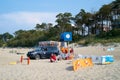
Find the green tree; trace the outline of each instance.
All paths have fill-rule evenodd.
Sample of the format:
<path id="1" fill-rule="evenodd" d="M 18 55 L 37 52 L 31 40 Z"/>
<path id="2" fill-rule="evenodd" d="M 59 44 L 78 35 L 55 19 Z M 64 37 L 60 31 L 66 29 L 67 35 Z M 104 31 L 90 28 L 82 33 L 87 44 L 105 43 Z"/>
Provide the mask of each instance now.
<path id="1" fill-rule="evenodd" d="M 120 28 L 119 26 L 120 26 L 119 18 L 120 16 L 120 0 L 116 0 L 114 1 L 110 4 L 112 8 L 112 12 L 111 12 L 113 17 L 112 20 L 113 18 L 112 24 L 113 28 Z"/>
<path id="2" fill-rule="evenodd" d="M 67 12 L 65 13 L 60 13 L 56 16 L 57 20 L 56 18 L 57 25 L 60 29 L 60 33 L 63 32 L 68 31 L 72 31 L 70 30 L 71 28 L 71 22 L 72 14 Z"/>
<path id="3" fill-rule="evenodd" d="M 74 21 L 76 26 L 78 30 L 79 32 L 79 30 L 82 31 L 82 35 L 84 35 L 85 29 L 84 30 L 83 25 L 88 26 L 88 28 L 89 28 L 90 24 L 91 24 L 90 20 L 92 19 L 92 14 L 88 12 L 84 12 L 86 11 L 84 9 L 80 9 L 82 10 L 75 16 Z M 88 29 L 88 30 L 89 30 L 89 29 Z"/>
<path id="4" fill-rule="evenodd" d="M 36 24 L 36 25 L 35 29 L 38 30 L 42 30 L 40 31 L 47 30 L 47 24 L 45 23 L 41 23 L 43 24 Z"/>
<path id="5" fill-rule="evenodd" d="M 6 42 L 11 39 L 13 38 L 13 34 L 12 36 L 11 34 L 7 32 L 3 34 L 2 37 L 3 41 Z"/>
<path id="6" fill-rule="evenodd" d="M 107 23 L 107 27 L 111 28 L 110 27 L 110 25 L 108 24 L 111 18 L 111 14 L 110 16 L 111 10 L 111 6 L 109 5 L 103 5 L 100 9 L 99 14 L 100 12 L 101 18 L 101 23 L 102 21 L 101 28 L 102 26 L 101 30 L 102 29 L 101 31 L 103 31 L 103 22 L 106 21 Z"/>

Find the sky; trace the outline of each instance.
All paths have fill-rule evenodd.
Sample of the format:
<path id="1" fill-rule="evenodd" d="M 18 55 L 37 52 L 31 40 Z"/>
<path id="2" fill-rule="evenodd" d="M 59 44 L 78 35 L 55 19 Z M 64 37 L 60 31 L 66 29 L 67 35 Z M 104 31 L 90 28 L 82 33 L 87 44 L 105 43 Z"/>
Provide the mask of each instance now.
<path id="1" fill-rule="evenodd" d="M 0 3 L 0 34 L 2 34 L 8 32 L 11 34 L 15 33 L 14 32 L 22 29 L 23 30 L 28 30 L 35 29 L 36 24 L 40 24 L 44 22 L 47 23 L 51 23 L 55 24 L 56 16 L 57 14 L 62 13 L 68 12 L 72 13 L 73 16 L 80 12 L 80 9 L 83 9 L 88 12 L 98 11 L 102 6 L 102 5 L 111 3 L 111 2 L 115 0 L 1 0 Z"/>

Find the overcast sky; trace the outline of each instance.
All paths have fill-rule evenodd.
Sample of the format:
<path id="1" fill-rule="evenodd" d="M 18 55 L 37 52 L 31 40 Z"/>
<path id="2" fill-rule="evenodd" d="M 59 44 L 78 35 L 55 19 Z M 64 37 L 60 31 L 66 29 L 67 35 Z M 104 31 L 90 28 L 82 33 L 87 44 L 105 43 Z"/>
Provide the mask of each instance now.
<path id="1" fill-rule="evenodd" d="M 47 23 L 51 23 L 55 24 L 55 20 L 56 20 L 55 16 L 60 13 L 69 12 L 75 15 L 80 12 L 80 9 L 84 9 L 86 11 L 90 12 L 94 11 L 98 11 L 101 6 L 102 8 L 102 5 L 111 3 L 111 2 L 115 0 L 1 0 L 0 3 L 0 34 L 2 34 L 6 32 L 13 33 L 16 31 L 21 29 L 26 30 L 34 29 L 36 24 L 38 23 L 41 24 L 43 22 Z"/>

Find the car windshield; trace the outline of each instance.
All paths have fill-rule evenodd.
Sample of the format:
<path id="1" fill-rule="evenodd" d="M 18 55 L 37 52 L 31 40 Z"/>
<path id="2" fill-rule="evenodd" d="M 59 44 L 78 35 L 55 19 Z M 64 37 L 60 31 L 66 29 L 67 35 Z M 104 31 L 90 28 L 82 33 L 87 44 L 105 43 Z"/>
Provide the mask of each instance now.
<path id="1" fill-rule="evenodd" d="M 49 46 L 48 51 L 53 51 L 57 50 L 57 47 L 50 47 Z"/>
<path id="2" fill-rule="evenodd" d="M 41 47 L 37 47 L 36 49 L 35 47 L 35 51 L 40 51 L 41 49 Z"/>

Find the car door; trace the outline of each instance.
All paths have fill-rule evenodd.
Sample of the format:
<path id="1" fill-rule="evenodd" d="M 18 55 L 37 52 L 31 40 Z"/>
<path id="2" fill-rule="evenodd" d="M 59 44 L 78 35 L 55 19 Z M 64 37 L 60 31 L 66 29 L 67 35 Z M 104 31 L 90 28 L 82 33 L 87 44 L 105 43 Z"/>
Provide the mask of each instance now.
<path id="1" fill-rule="evenodd" d="M 53 52 L 53 48 L 51 47 L 47 47 L 46 56 L 46 58 L 50 58 L 50 57 Z"/>
<path id="2" fill-rule="evenodd" d="M 42 47 L 40 54 L 42 58 L 46 58 L 47 50 L 47 48 L 46 47 Z"/>

